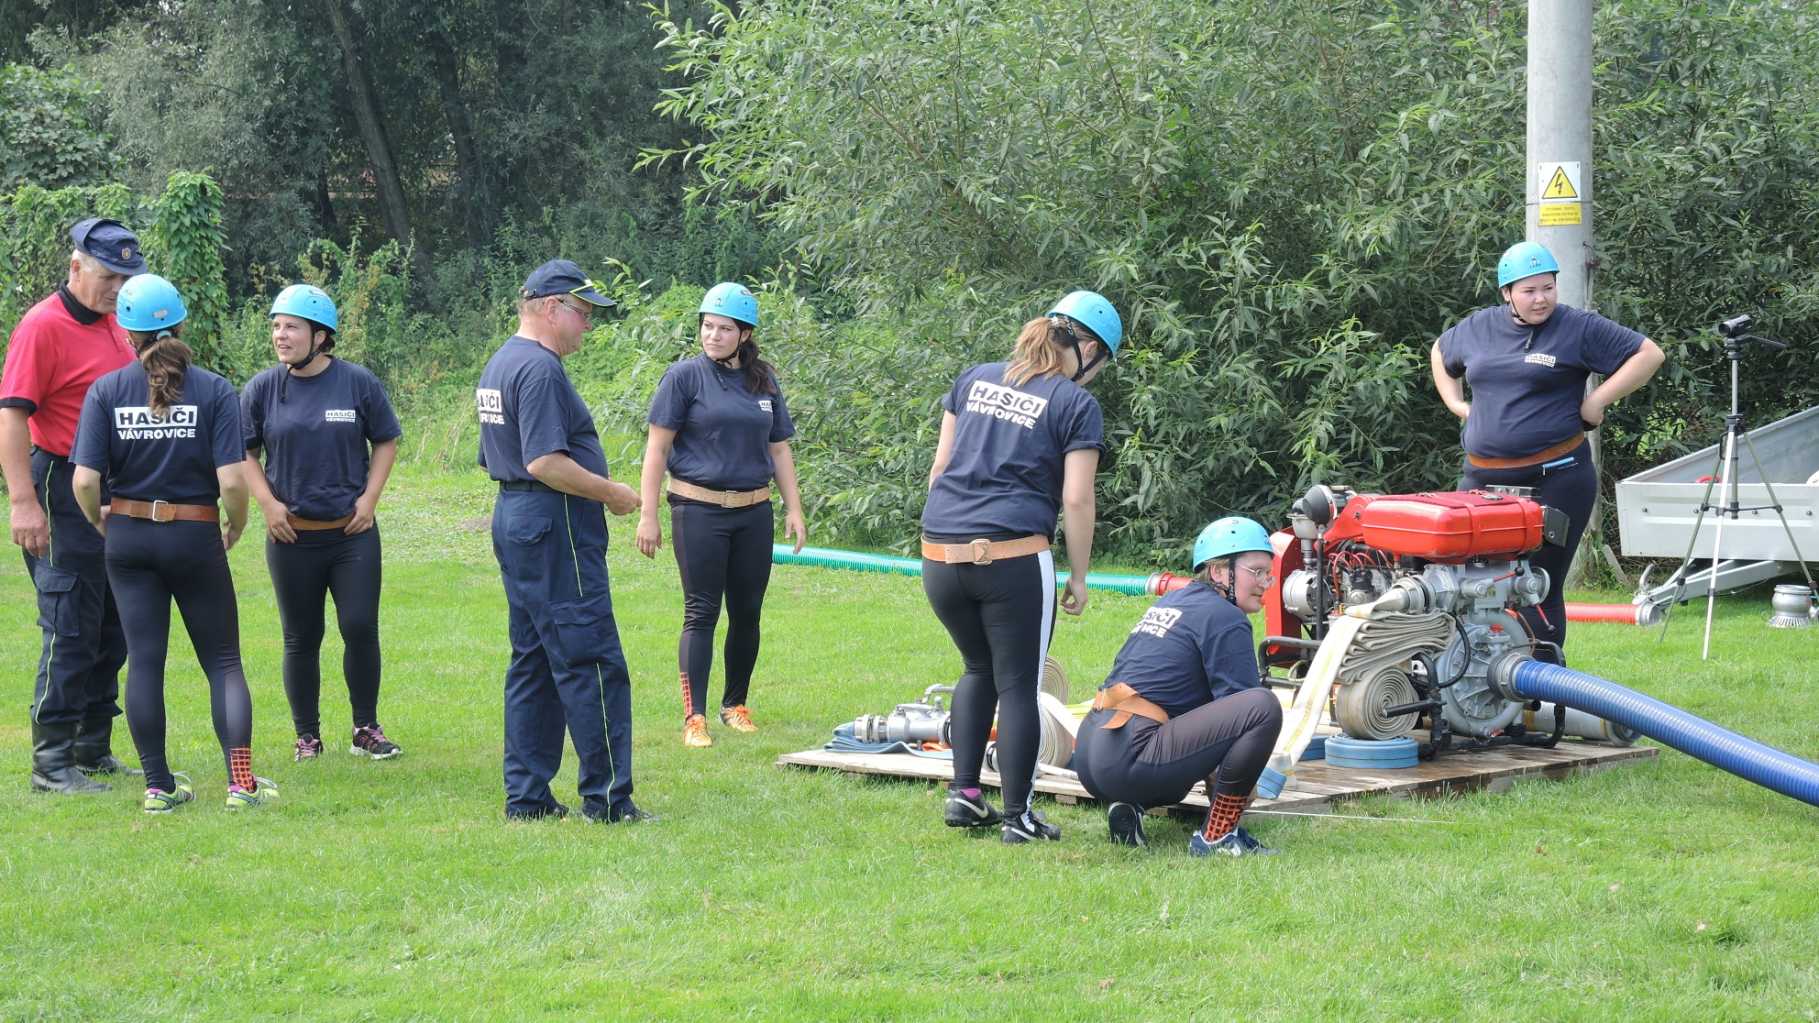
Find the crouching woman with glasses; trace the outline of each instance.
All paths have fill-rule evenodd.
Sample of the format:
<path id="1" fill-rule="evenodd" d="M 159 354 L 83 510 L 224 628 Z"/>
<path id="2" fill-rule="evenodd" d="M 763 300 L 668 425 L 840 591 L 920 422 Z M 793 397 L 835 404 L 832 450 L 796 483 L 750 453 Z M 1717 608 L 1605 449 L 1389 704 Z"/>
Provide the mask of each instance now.
<path id="1" fill-rule="evenodd" d="M 1121 844 L 1144 846 L 1143 809 L 1179 803 L 1203 779 L 1211 805 L 1204 825 L 1188 839 L 1190 856 L 1272 854 L 1238 824 L 1280 732 L 1284 713 L 1276 696 L 1262 685 L 1249 615 L 1261 610 L 1263 595 L 1273 581 L 1269 531 L 1251 519 L 1230 516 L 1209 524 L 1194 542 L 1194 583 L 1157 601 L 1131 631 L 1079 729 L 1074 766 L 1085 789 L 1107 803 L 1111 840 Z"/>

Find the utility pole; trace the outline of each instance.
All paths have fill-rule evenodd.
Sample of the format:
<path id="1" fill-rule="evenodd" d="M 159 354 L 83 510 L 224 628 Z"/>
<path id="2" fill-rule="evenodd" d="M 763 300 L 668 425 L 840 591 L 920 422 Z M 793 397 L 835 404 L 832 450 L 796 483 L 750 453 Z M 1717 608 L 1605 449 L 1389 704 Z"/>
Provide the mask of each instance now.
<path id="1" fill-rule="evenodd" d="M 1528 0 L 1526 238 L 1548 247 L 1560 264 L 1557 285 L 1559 302 L 1584 309 L 1592 307 L 1591 270 L 1596 266 L 1592 226 L 1592 32 L 1593 0 Z M 1583 578 L 1584 552 L 1604 543 L 1599 525 L 1601 508 L 1595 504 L 1592 522 L 1568 576 L 1574 583 Z M 1598 433 L 1592 434 L 1594 464 L 1601 464 Z"/>

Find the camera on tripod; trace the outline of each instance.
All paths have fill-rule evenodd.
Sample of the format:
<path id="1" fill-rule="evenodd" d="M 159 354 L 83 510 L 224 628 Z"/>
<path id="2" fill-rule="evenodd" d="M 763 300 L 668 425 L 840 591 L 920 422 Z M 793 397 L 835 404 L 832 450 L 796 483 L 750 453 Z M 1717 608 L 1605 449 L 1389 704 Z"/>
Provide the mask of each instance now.
<path id="1" fill-rule="evenodd" d="M 1739 337 L 1747 333 L 1753 322 L 1752 317 L 1747 314 L 1742 314 L 1721 322 L 1718 326 L 1718 332 L 1723 336 L 1729 338 Z"/>

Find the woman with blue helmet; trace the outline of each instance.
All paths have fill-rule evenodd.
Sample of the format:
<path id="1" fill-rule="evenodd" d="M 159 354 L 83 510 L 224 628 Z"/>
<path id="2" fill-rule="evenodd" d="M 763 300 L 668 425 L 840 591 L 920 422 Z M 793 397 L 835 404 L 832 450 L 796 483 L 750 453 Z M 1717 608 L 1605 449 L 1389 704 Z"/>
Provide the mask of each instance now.
<path id="1" fill-rule="evenodd" d="M 922 582 L 932 608 L 961 654 L 965 670 L 951 701 L 954 774 L 943 809 L 948 826 L 971 828 L 998 825 L 1005 844 L 1058 840 L 1061 832 L 1029 807 L 1040 735 L 1038 684 L 1054 621 L 1056 580 L 1052 546 L 1058 512 L 1065 510 L 1063 531 L 1070 569 L 1060 606 L 1070 614 L 1083 613 L 1095 523 L 1094 479 L 1105 443 L 1101 408 L 1086 389 L 1122 344 L 1123 322 L 1109 300 L 1088 290 L 1064 296 L 1046 315 L 1024 323 L 1010 359 L 966 369 L 942 399 L 943 413 L 922 521 Z M 1003 813 L 989 805 L 980 788 L 980 774 L 995 710 L 997 721 L 997 766 L 1002 779 Z"/>
<path id="2" fill-rule="evenodd" d="M 325 630 L 325 599 L 332 594 L 344 647 L 343 671 L 352 709 L 352 754 L 386 760 L 402 751 L 385 733 L 376 716 L 382 666 L 378 623 L 382 572 L 380 532 L 375 521 L 376 506 L 392 470 L 401 429 L 382 384 L 368 369 L 333 356 L 339 313 L 329 294 L 314 285 L 296 284 L 281 290 L 271 309 L 271 339 L 279 364 L 257 374 L 245 387 L 241 398 L 247 479 L 266 521 L 266 554 L 283 632 L 283 681 L 296 735 L 294 760 L 312 760 L 322 753 L 320 649 Z"/>
<path id="3" fill-rule="evenodd" d="M 1078 733 L 1074 764 L 1084 788 L 1109 804 L 1108 821 L 1113 842 L 1144 846 L 1143 808 L 1178 804 L 1197 782 L 1204 781 L 1211 807 L 1202 826 L 1189 837 L 1190 856 L 1271 854 L 1238 824 L 1277 739 L 1284 718 L 1280 702 L 1261 682 L 1249 616 L 1261 610 L 1264 593 L 1271 584 L 1272 548 L 1268 531 L 1252 519 L 1227 516 L 1208 525 L 1194 542 L 1194 582 L 1158 600 L 1131 630 Z"/>
<path id="4" fill-rule="evenodd" d="M 219 376 L 192 365 L 192 353 L 179 337 L 188 312 L 178 291 L 163 277 L 147 274 L 132 277 L 120 290 L 116 314 L 138 356 L 136 361 L 97 380 L 85 397 L 71 460 L 77 465 L 71 485 L 85 516 L 104 534 L 106 567 L 129 648 L 125 716 L 147 780 L 143 810 L 166 814 L 195 798 L 187 778 L 169 770 L 165 746 L 164 673 L 173 598 L 211 690 L 211 713 L 227 766 L 227 809 L 236 810 L 262 805 L 278 797 L 276 786 L 251 771 L 251 702 L 240 656 L 236 597 L 226 555 L 244 530 L 247 512 L 239 408 L 233 387 Z M 104 516 L 101 501 L 104 484 L 111 497 Z"/>
<path id="5" fill-rule="evenodd" d="M 723 603 L 729 620 L 723 660 L 726 680 L 719 716 L 722 723 L 737 732 L 756 732 L 747 704 L 750 682 L 759 650 L 762 606 L 770 575 L 774 514 L 770 498 L 773 479 L 783 498 L 786 538 L 793 537 L 798 552 L 807 538 L 790 440 L 795 430 L 774 368 L 761 357 L 753 335 L 759 323 L 758 298 L 743 285 L 725 281 L 707 291 L 697 315 L 701 354 L 670 366 L 652 399 L 641 478 L 642 511 L 635 539 L 640 552 L 653 558 L 662 538 L 657 516 L 659 490 L 667 470 L 672 543 L 684 591 L 684 620 L 678 647 L 679 680 L 684 713 L 683 742 L 692 749 L 712 746 L 705 714 L 716 627 Z"/>
<path id="6" fill-rule="evenodd" d="M 1663 351 L 1643 334 L 1593 313 L 1556 303 L 1558 262 L 1546 247 L 1527 241 L 1510 246 L 1498 261 L 1497 282 L 1505 303 L 1476 311 L 1441 334 L 1430 349 L 1431 374 L 1442 401 L 1461 421 L 1465 455 L 1462 488 L 1477 489 L 1497 485 L 1533 488 L 1535 498 L 1566 513 L 1571 523 L 1565 547 L 1546 545 L 1529 556 L 1531 565 L 1548 573 L 1549 592 L 1540 605 L 1519 609 L 1531 635 L 1546 644 L 1537 655 L 1550 661 L 1567 636 L 1563 579 L 1590 519 L 1599 483 L 1587 434 L 1602 423 L 1608 406 L 1645 384 L 1665 361 Z M 1587 378 L 1595 372 L 1607 377 L 1587 394 Z"/>

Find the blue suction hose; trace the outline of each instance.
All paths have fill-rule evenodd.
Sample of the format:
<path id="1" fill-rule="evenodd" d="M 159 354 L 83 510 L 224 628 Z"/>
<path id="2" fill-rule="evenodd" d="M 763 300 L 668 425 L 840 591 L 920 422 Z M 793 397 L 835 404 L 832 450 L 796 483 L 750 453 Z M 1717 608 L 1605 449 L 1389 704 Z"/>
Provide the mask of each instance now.
<path id="1" fill-rule="evenodd" d="M 1506 657 L 1493 664 L 1492 678 L 1509 699 L 1537 699 L 1566 705 L 1633 729 L 1664 744 L 1753 783 L 1814 806 L 1819 806 L 1819 765 L 1737 734 L 1689 713 L 1605 679 L 1517 654 Z"/>

